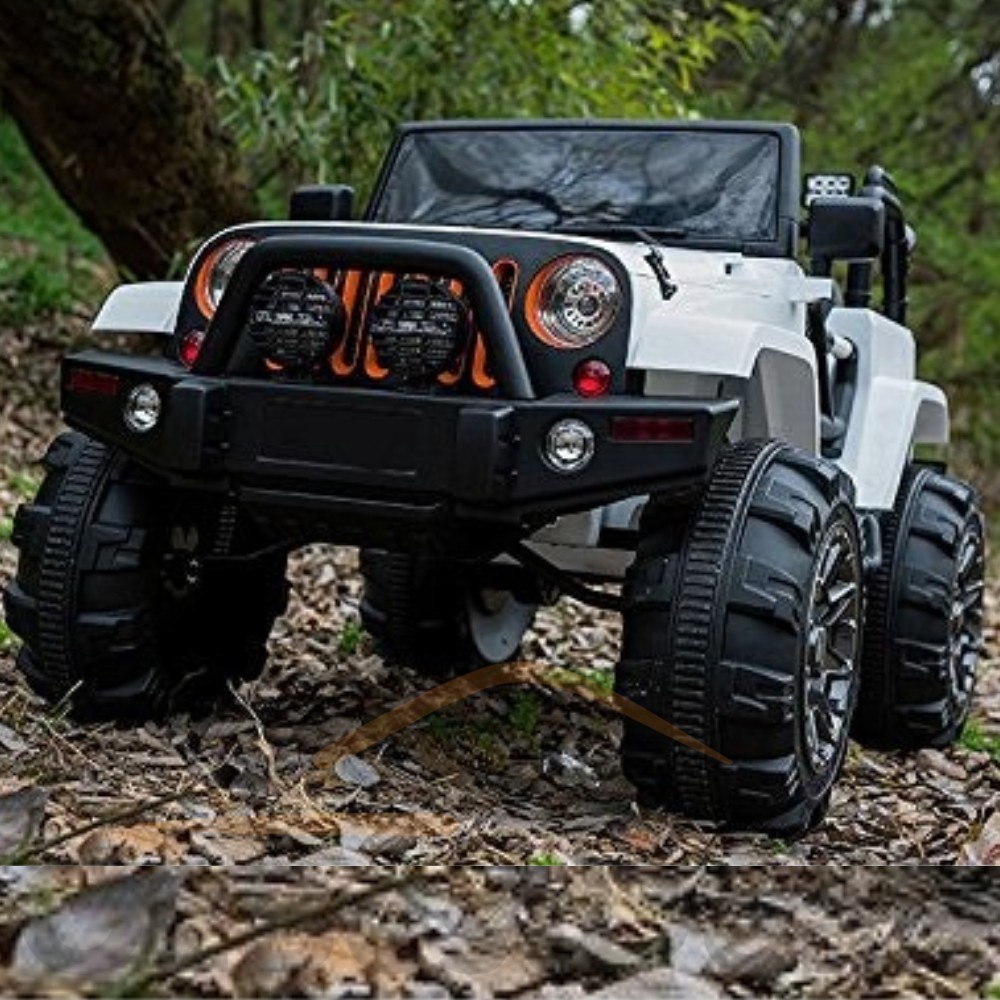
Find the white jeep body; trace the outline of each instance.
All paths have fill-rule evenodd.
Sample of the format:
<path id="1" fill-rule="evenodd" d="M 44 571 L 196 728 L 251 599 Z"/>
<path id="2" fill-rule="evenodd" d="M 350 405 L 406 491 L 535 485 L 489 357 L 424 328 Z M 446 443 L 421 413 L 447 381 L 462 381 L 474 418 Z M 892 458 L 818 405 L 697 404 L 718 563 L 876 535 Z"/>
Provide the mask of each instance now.
<path id="1" fill-rule="evenodd" d="M 642 245 L 574 237 L 583 249 L 591 245 L 617 257 L 630 277 L 633 314 L 627 361 L 629 369 L 645 373 L 646 395 L 679 398 L 739 398 L 742 405 L 729 438 L 777 438 L 817 455 L 820 451 L 820 419 L 815 352 L 805 333 L 807 304 L 833 295 L 831 279 L 808 277 L 795 261 L 778 258 L 754 258 L 735 253 L 662 248 L 664 260 L 680 291 L 665 302 Z M 873 310 L 840 307 L 830 311 L 826 326 L 835 339 L 835 354 L 857 357 L 856 384 L 843 453 L 836 461 L 854 482 L 859 510 L 881 511 L 891 508 L 905 463 L 917 444 L 945 445 L 949 438 L 948 400 L 940 388 L 916 379 L 916 346 L 911 331 Z M 601 529 L 637 530 L 644 495 L 581 513 L 565 516 L 536 533 L 528 544 L 564 571 L 619 579 L 632 557 L 628 550 L 600 547 Z M 165 336 L 173 333 L 185 282 L 154 282 L 119 286 L 107 299 L 92 324 L 96 333 L 141 332 Z M 441 230 L 432 227 L 398 227 L 418 235 Z M 345 224 L 330 222 L 322 225 L 335 234 Z M 509 236 L 529 240 L 532 234 L 511 232 Z"/>

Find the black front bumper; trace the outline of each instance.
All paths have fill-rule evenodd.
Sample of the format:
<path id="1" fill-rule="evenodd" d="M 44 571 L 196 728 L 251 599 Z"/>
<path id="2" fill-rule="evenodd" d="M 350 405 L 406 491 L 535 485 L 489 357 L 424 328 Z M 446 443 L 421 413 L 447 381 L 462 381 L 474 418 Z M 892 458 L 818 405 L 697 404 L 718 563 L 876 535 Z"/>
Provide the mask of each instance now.
<path id="1" fill-rule="evenodd" d="M 502 400 L 447 397 L 192 374 L 172 361 L 88 351 L 66 358 L 62 369 L 63 408 L 68 424 L 121 449 L 179 486 L 227 492 L 244 502 L 343 525 L 345 535 L 362 535 L 380 522 L 397 526 L 435 519 L 527 525 L 625 497 L 695 481 L 705 476 L 739 405 L 734 400 L 684 400 L 612 397 L 596 400 L 565 396 L 534 400 Z M 593 459 L 585 469 L 571 474 L 555 471 L 542 459 L 542 443 L 554 421 L 571 416 L 591 426 L 597 442 Z M 624 417 L 669 417 L 690 424 L 690 440 L 666 442 L 612 440 L 612 420 Z M 155 429 L 141 434 L 128 430 L 121 414 L 129 393 L 140 384 L 154 385 L 162 400 L 162 415 Z"/>

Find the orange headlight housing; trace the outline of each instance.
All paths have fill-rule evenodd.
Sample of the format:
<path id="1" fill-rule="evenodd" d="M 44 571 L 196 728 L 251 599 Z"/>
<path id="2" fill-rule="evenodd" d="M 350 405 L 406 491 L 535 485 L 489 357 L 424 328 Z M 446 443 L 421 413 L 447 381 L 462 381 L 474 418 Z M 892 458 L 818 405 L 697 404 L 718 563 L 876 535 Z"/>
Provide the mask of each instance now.
<path id="1" fill-rule="evenodd" d="M 242 257 L 255 244 L 252 240 L 241 238 L 222 243 L 211 251 L 202 263 L 195 278 L 194 291 L 196 303 L 199 310 L 206 319 L 211 319 L 218 307 L 229 281 Z"/>
<path id="2" fill-rule="evenodd" d="M 623 293 L 616 275 L 604 261 L 591 255 L 569 255 L 550 261 L 537 273 L 527 291 L 525 305 L 527 322 L 533 333 L 546 344 L 559 349 L 577 349 L 592 345 L 610 330 L 622 305 Z"/>

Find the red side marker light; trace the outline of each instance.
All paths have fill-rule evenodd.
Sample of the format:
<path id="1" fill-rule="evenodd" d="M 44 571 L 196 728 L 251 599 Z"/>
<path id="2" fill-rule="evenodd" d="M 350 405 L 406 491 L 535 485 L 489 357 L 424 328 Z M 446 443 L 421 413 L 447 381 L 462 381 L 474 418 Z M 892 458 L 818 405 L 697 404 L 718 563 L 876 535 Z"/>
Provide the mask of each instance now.
<path id="1" fill-rule="evenodd" d="M 109 397 L 114 397 L 118 394 L 119 380 L 116 375 L 96 370 L 81 368 L 75 368 L 70 371 L 66 387 L 67 391 L 76 393 L 98 395 Z"/>
<path id="2" fill-rule="evenodd" d="M 580 362 L 575 368 L 573 374 L 573 385 L 577 394 L 585 398 L 592 398 L 604 395 L 610 390 L 612 379 L 612 373 L 610 367 L 603 361 L 596 359 L 590 359 Z"/>
<path id="3" fill-rule="evenodd" d="M 198 357 L 205 338 L 204 330 L 192 329 L 182 336 L 179 348 L 179 358 L 186 368 L 192 368 Z"/>
<path id="4" fill-rule="evenodd" d="M 611 422 L 611 438 L 616 441 L 631 442 L 692 443 L 695 436 L 694 420 L 690 418 L 653 417 L 614 417 Z"/>

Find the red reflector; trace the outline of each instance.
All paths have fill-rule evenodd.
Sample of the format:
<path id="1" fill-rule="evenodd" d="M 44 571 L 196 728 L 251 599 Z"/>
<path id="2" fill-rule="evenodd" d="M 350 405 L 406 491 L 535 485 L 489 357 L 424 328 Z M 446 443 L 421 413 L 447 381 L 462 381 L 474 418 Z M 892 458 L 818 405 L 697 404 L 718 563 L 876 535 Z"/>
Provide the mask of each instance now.
<path id="1" fill-rule="evenodd" d="M 109 373 L 81 368 L 75 368 L 70 371 L 66 387 L 69 392 L 86 393 L 113 397 L 118 394 L 119 380 L 117 376 Z"/>
<path id="2" fill-rule="evenodd" d="M 588 359 L 579 363 L 573 371 L 573 382 L 575 391 L 582 397 L 591 398 L 606 394 L 611 386 L 612 374 L 610 367 L 603 361 L 596 359 Z"/>
<path id="3" fill-rule="evenodd" d="M 690 418 L 628 417 L 614 417 L 611 422 L 611 438 L 618 441 L 691 443 L 694 439 L 695 433 L 694 420 Z"/>
<path id="4" fill-rule="evenodd" d="M 182 363 L 188 368 L 192 368 L 196 361 L 200 352 L 205 336 L 204 330 L 193 329 L 185 334 L 181 340 L 179 348 L 179 356 Z"/>

